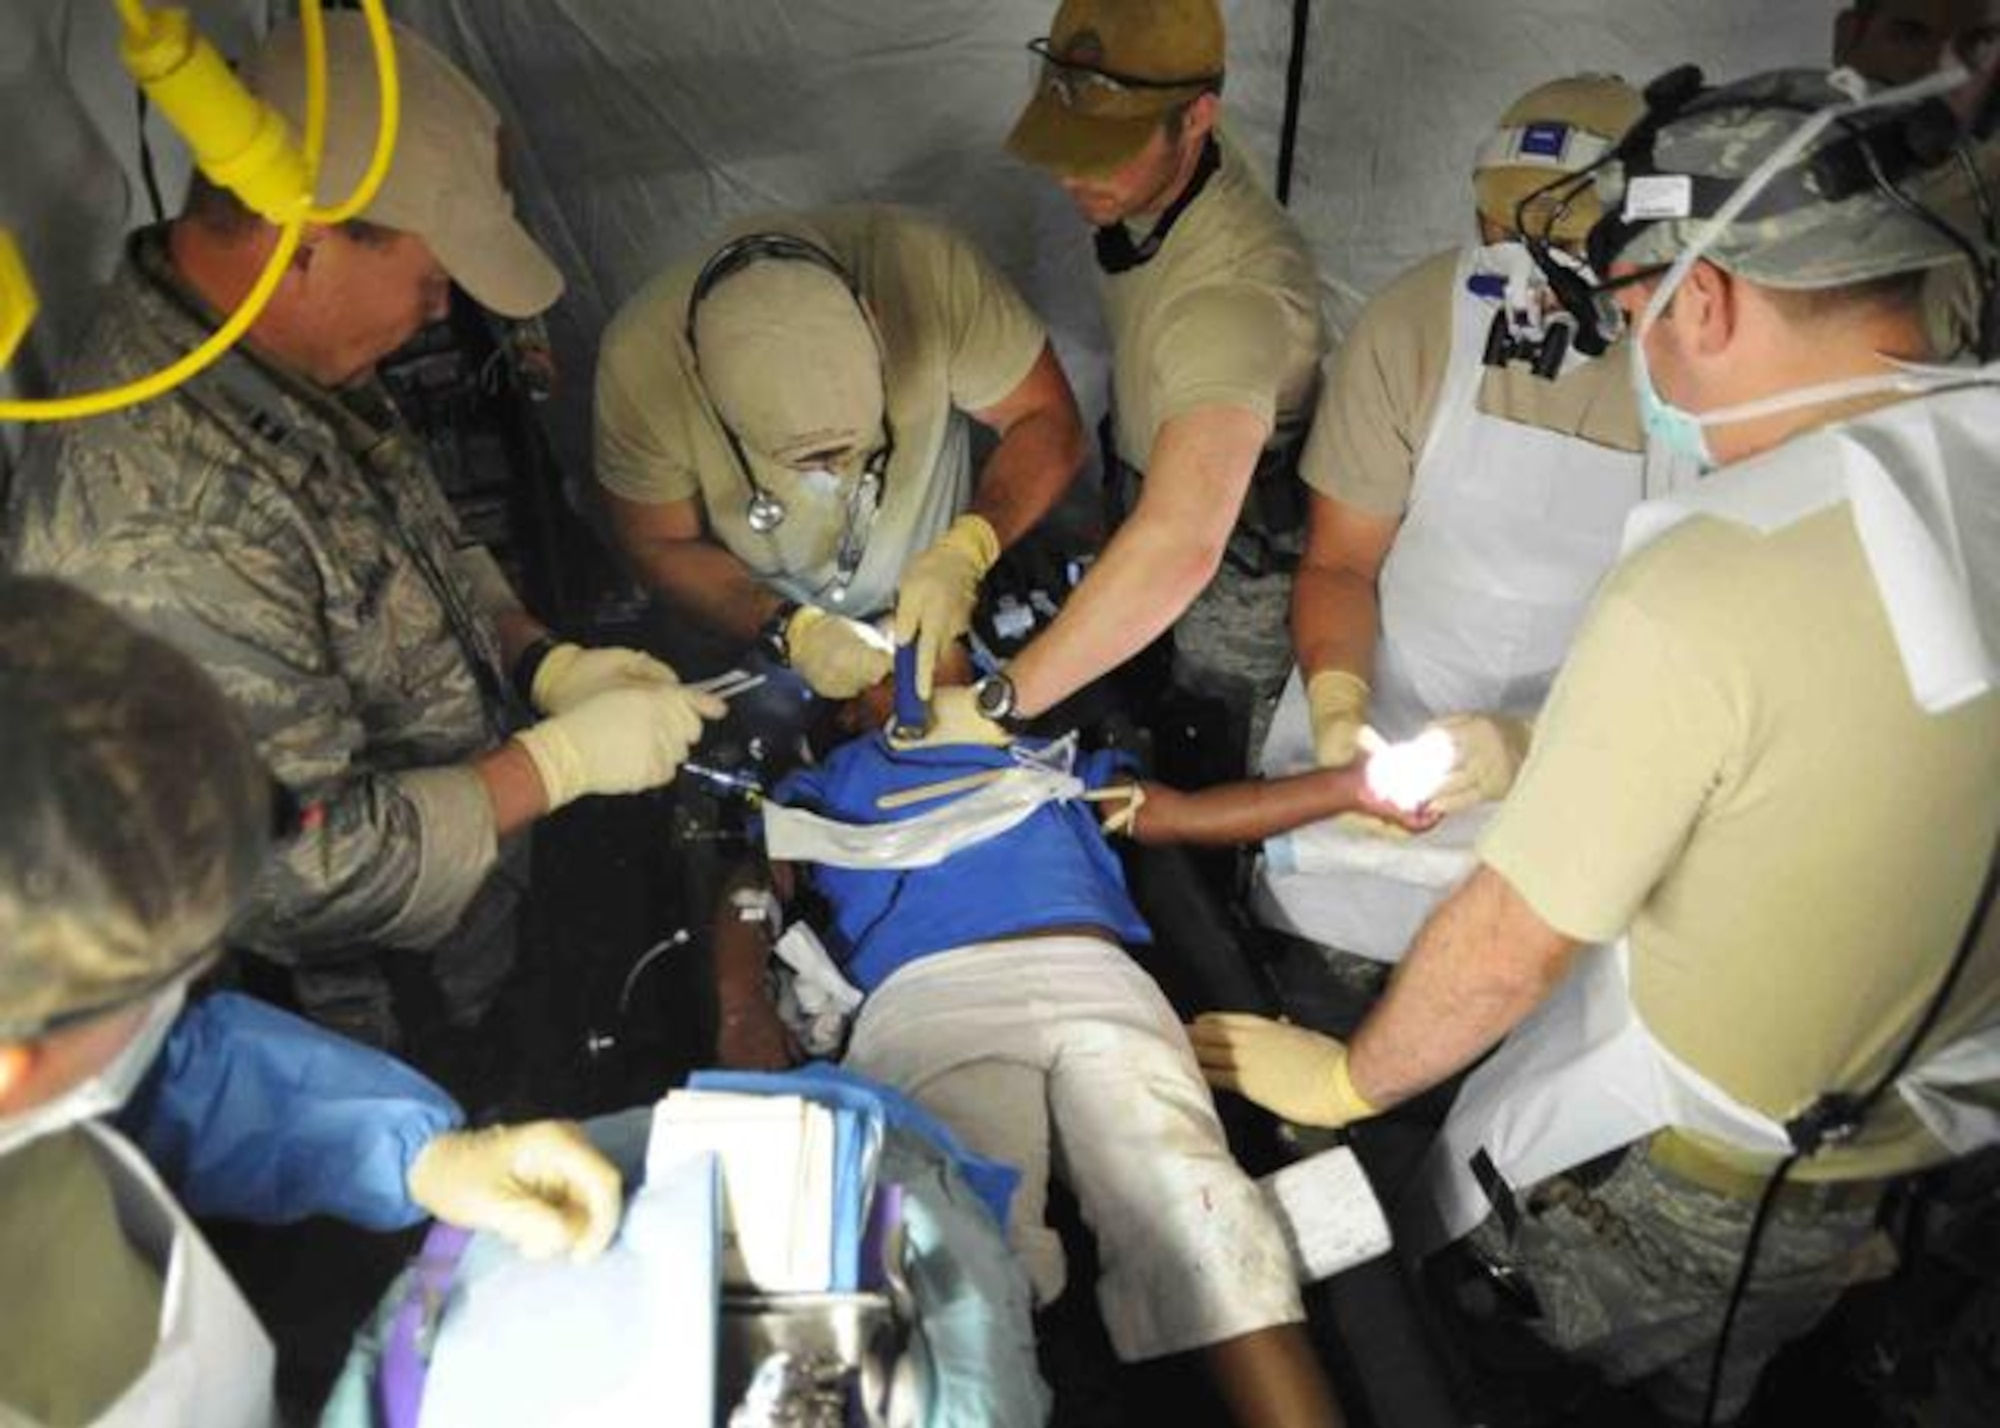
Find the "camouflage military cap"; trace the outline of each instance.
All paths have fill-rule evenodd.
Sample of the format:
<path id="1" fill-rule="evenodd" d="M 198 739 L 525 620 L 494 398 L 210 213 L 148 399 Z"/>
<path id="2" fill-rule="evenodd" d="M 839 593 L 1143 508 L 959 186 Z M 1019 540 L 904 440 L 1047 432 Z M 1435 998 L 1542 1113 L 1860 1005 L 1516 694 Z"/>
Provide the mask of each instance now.
<path id="1" fill-rule="evenodd" d="M 54 1024 L 124 1005 L 191 967 L 213 948 L 262 861 L 270 831 L 271 785 L 251 742 L 220 692 L 193 662 L 159 639 L 142 634 L 78 589 L 45 579 L 0 578 L 0 1040 L 32 1039 Z"/>
<path id="2" fill-rule="evenodd" d="M 1663 125 L 1652 142 L 1650 160 L 1642 153 L 1611 164 L 1599 184 L 1608 216 L 1592 236 L 1592 254 L 1601 266 L 1615 260 L 1644 265 L 1671 261 L 1690 245 L 1730 194 L 1818 110 L 1847 99 L 1820 69 L 1769 72 L 1699 96 L 1680 116 Z M 1715 265 L 1756 284 L 1783 289 L 1820 289 L 1849 285 L 1943 264 L 1962 252 L 1945 234 L 1870 184 L 1851 194 L 1832 193 L 1814 161 L 1851 132 L 1837 120 L 1781 171 L 1703 252 Z M 1962 169 L 1952 162 L 1906 179 L 1901 186 L 1911 197 L 1941 212 L 1963 231 L 1973 198 Z M 1858 123 L 1875 123 L 1893 111 L 1872 109 L 1855 116 Z"/>

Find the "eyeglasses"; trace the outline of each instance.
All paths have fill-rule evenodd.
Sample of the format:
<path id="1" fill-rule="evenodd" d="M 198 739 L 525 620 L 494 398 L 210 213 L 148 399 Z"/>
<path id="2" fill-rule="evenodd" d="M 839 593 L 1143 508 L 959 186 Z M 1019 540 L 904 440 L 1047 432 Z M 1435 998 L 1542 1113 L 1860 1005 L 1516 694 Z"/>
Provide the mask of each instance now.
<path id="1" fill-rule="evenodd" d="M 1586 243 L 1590 256 L 1581 261 L 1560 256 L 1567 247 L 1553 239 L 1554 227 L 1570 214 L 1579 198 L 1593 187 L 1596 172 L 1622 155 L 1622 149 L 1615 149 L 1582 170 L 1558 175 L 1520 198 L 1514 210 L 1515 230 L 1560 302 L 1580 324 L 1576 342 L 1579 349 L 1595 356 L 1623 336 L 1629 326 L 1616 294 L 1632 286 L 1656 279 L 1673 267 L 1671 262 L 1656 263 L 1615 278 L 1600 277 L 1595 261 L 1601 257 L 1594 243 Z"/>
<path id="2" fill-rule="evenodd" d="M 1218 73 L 1179 78 L 1163 79 L 1129 75 L 1078 59 L 1058 55 L 1047 36 L 1029 41 L 1026 48 L 1041 60 L 1039 85 L 1054 94 L 1066 107 L 1073 107 L 1081 97 L 1093 93 L 1104 97 L 1120 96 L 1135 92 L 1158 92 L 1212 88 L 1221 83 L 1222 75 Z"/>
<path id="3" fill-rule="evenodd" d="M 1598 330 L 1607 343 L 1618 341 L 1628 329 L 1629 323 L 1624 310 L 1616 298 L 1618 293 L 1634 286 L 1659 279 L 1673 267 L 1672 262 L 1662 262 L 1643 267 L 1624 275 L 1599 280 L 1589 287 L 1589 299 Z"/>

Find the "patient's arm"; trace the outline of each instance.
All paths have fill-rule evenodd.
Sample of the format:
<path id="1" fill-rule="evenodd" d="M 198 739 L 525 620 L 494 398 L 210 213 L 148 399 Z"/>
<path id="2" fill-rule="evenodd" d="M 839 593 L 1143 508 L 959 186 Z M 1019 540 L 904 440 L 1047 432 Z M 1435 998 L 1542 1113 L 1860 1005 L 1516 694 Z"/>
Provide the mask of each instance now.
<path id="1" fill-rule="evenodd" d="M 1434 826 L 1440 816 L 1431 812 L 1409 813 L 1371 795 L 1365 781 L 1365 760 L 1339 769 L 1321 769 L 1277 779 L 1240 781 L 1187 793 L 1152 781 L 1140 785 L 1143 795 L 1131 836 L 1141 844 L 1231 845 L 1256 842 L 1335 815 L 1358 812 L 1419 832 Z"/>
<path id="2" fill-rule="evenodd" d="M 766 974 L 773 940 L 773 926 L 755 909 L 761 895 L 771 894 L 775 883 L 788 888 L 787 868 L 772 869 L 769 877 L 759 863 L 745 862 L 726 882 L 714 913 L 712 935 L 718 1011 L 716 1056 L 718 1065 L 733 1070 L 782 1070 L 804 1059 L 795 1040 L 779 1018 L 767 992 Z"/>

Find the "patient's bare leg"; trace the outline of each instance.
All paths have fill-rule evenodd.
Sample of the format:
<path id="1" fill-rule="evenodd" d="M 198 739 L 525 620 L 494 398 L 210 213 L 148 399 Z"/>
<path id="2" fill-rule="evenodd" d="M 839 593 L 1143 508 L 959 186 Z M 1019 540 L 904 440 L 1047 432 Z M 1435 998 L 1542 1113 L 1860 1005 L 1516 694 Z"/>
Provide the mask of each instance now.
<path id="1" fill-rule="evenodd" d="M 1287 1324 L 1259 1330 L 1204 1347 L 1202 1354 L 1234 1422 L 1242 1428 L 1339 1428 L 1345 1421 L 1324 1372 L 1302 1324 Z"/>

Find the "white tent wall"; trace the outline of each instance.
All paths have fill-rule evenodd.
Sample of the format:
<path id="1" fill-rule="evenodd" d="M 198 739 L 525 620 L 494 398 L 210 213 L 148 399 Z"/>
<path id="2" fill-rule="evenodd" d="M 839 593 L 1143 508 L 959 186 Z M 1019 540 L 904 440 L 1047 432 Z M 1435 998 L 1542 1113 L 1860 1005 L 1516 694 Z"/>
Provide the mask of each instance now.
<path id="1" fill-rule="evenodd" d="M 1301 107 L 1291 207 L 1316 247 L 1323 279 L 1337 297 L 1332 311 L 1342 327 L 1364 298 L 1421 259 L 1472 234 L 1471 166 L 1473 153 L 1511 101 L 1542 80 L 1584 72 L 1619 74 L 1640 87 L 1680 62 L 1697 62 L 1714 81 L 1780 67 L 1829 65 L 1836 0 L 1484 0 L 1317 0 L 1308 55 L 1305 102 Z M 1288 11 L 1290 0 L 1260 0 L 1246 8 Z"/>
<path id="2" fill-rule="evenodd" d="M 559 455 L 572 475 L 588 472 L 588 380 L 597 332 L 619 303 L 663 264 L 696 249 L 725 222 L 759 210 L 865 199 L 908 204 L 940 214 L 967 230 L 1023 287 L 1050 325 L 1089 416 L 1102 409 L 1105 354 L 1086 232 L 1051 182 L 1013 162 L 999 147 L 1033 82 L 1025 40 L 1047 32 L 1055 0 L 401 0 L 396 12 L 440 40 L 500 102 L 526 153 L 520 188 L 527 220 L 548 239 L 573 286 L 553 324 L 567 388 L 553 413 Z M 1562 73 L 1609 70 L 1641 82 L 1687 59 L 1722 77 L 1780 65 L 1826 63 L 1835 0 L 1462 0 L 1318 0 L 1307 5 L 1305 69 L 1290 202 L 1318 252 L 1335 328 L 1344 328 L 1363 298 L 1412 262 L 1460 239 L 1470 227 L 1469 156 L 1509 100 L 1535 83 Z M 1294 21 L 1292 0 L 1224 0 L 1230 36 L 1227 127 L 1267 177 L 1275 174 Z"/>
<path id="3" fill-rule="evenodd" d="M 560 459 L 587 486 L 590 376 L 598 333 L 615 306 L 661 265 L 695 249 L 724 222 L 758 210 L 866 199 L 912 204 L 962 225 L 1022 285 L 1046 319 L 1090 413 L 1102 405 L 1104 350 L 1086 233 L 1052 183 L 1008 160 L 999 144 L 1032 83 L 1025 40 L 1046 31 L 1055 0 L 390 0 L 393 13 L 440 41 L 494 97 L 519 141 L 517 181 L 524 213 L 570 278 L 569 294 L 552 319 L 565 379 L 550 412 Z M 1607 69 L 1641 81 L 1685 59 L 1726 77 L 1780 64 L 1825 63 L 1836 0 L 1320 0 L 1310 4 L 1291 204 L 1319 254 L 1336 327 L 1398 270 L 1468 231 L 1468 156 L 1505 103 L 1533 83 L 1560 73 Z M 10 139 L 0 178 L 0 217 L 23 241 L 46 306 L 12 378 L 23 391 L 43 390 L 128 228 L 151 218 L 139 178 L 133 96 L 115 56 L 116 20 L 110 0 L 0 0 L 0 128 Z M 1228 127 L 1268 177 L 1275 169 L 1294 16 L 1292 0 L 1224 0 L 1230 29 Z M 240 54 L 274 6 L 269 0 L 194 0 L 196 17 L 227 54 Z M 185 153 L 154 117 L 150 132 L 169 211 L 185 186 Z"/>

